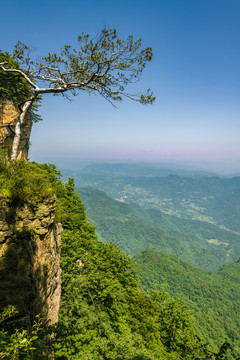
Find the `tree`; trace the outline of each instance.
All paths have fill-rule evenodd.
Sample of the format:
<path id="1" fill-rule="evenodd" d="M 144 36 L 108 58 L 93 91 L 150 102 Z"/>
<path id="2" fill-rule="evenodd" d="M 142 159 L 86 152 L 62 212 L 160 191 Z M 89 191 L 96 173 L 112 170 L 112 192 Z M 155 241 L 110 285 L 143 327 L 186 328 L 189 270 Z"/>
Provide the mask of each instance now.
<path id="1" fill-rule="evenodd" d="M 148 61 L 152 60 L 152 49 L 149 47 L 142 49 L 141 39 L 135 41 L 132 35 L 125 40 L 120 40 L 115 29 L 105 29 L 105 27 L 97 38 L 90 39 L 88 35 L 81 34 L 78 38 L 78 50 L 69 45 L 65 45 L 58 54 L 53 54 L 49 53 L 47 57 L 42 57 L 35 60 L 30 57 L 31 53 L 30 48 L 21 42 L 17 43 L 13 52 L 13 58 L 19 63 L 20 67 L 13 66 L 13 62 L 6 60 L 0 62 L 0 69 L 6 76 L 10 74 L 24 79 L 26 83 L 31 87 L 31 95 L 26 98 L 19 106 L 20 110 L 20 115 L 16 125 L 11 155 L 11 159 L 16 159 L 21 135 L 21 130 L 27 113 L 40 97 L 44 94 L 50 93 L 55 94 L 61 94 L 68 97 L 68 94 L 77 95 L 80 91 L 84 91 L 90 94 L 98 94 L 102 96 L 114 106 L 114 102 L 121 101 L 126 97 L 144 104 L 150 104 L 155 100 L 149 88 L 145 93 L 131 94 L 125 90 L 126 86 L 139 80 L 140 76 Z"/>

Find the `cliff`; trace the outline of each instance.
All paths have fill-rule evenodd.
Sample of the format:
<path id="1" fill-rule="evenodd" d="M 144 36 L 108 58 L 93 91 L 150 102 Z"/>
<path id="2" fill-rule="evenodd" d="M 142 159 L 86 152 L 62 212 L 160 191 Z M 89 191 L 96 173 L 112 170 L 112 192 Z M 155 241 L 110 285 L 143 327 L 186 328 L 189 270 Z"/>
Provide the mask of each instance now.
<path id="1" fill-rule="evenodd" d="M 16 321 L 25 326 L 29 327 L 33 324 L 34 318 L 39 313 L 42 319 L 52 324 L 57 323 L 61 289 L 60 250 L 62 227 L 60 223 L 56 223 L 54 219 L 56 203 L 55 197 L 49 197 L 37 206 L 31 206 L 30 204 L 18 205 L 14 204 L 8 199 L 0 198 L 0 308 L 10 304 L 16 306 L 19 312 Z"/>
<path id="2" fill-rule="evenodd" d="M 0 103 L 0 148 L 10 150 L 13 142 L 14 136 L 14 131 L 17 120 L 19 115 L 19 110 L 9 101 L 3 104 Z M 25 120 L 22 131 L 18 155 L 18 159 L 22 158 L 27 160 L 29 145 L 29 141 L 32 125 L 31 113 L 28 113 Z"/>

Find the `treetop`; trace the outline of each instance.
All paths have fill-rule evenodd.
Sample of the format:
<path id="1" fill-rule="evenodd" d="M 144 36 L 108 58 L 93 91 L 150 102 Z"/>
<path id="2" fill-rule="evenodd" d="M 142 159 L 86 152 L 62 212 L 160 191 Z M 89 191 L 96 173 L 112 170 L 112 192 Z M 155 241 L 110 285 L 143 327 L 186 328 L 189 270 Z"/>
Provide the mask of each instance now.
<path id="1" fill-rule="evenodd" d="M 116 101 L 121 101 L 126 97 L 144 104 L 152 104 L 155 99 L 150 89 L 143 93 L 131 94 L 126 91 L 127 85 L 134 83 L 138 81 L 147 63 L 152 60 L 153 53 L 150 47 L 142 49 L 142 43 L 141 39 L 135 40 L 131 34 L 125 41 L 119 38 L 115 29 L 108 29 L 104 28 L 98 36 L 92 38 L 88 35 L 82 34 L 78 36 L 78 45 L 77 49 L 70 45 L 66 45 L 60 49 L 59 53 L 50 53 L 46 56 L 35 59 L 31 59 L 31 49 L 26 45 L 19 41 L 15 46 L 13 53 L 13 58 L 19 63 L 20 67 L 15 65 L 11 62 L 0 62 L 1 69 L 6 72 L 13 72 L 23 77 L 37 94 L 47 93 L 64 94 L 68 91 L 74 96 L 81 90 L 85 91 L 90 94 L 94 93 L 102 96 L 113 104 Z"/>

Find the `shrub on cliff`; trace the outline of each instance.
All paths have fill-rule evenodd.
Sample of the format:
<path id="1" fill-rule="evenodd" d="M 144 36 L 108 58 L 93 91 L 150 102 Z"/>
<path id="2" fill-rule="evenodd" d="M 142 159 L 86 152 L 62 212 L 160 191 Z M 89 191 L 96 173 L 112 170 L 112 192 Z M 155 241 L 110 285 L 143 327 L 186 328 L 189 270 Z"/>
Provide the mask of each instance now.
<path id="1" fill-rule="evenodd" d="M 1 311 L 0 316 L 0 359 L 7 360 L 25 360 L 44 359 L 48 358 L 49 359 L 53 358 L 51 354 L 52 354 L 52 347 L 47 344 L 47 342 L 43 343 L 43 338 L 46 334 L 41 330 L 43 330 L 41 321 L 37 318 L 35 322 L 31 331 L 24 329 L 14 329 L 12 324 L 13 324 L 14 317 L 18 315 L 18 312 L 16 308 L 12 306 L 8 306 Z"/>
<path id="2" fill-rule="evenodd" d="M 2 156 L 0 160 L 0 195 L 12 201 L 12 203 L 17 205 L 27 203 L 31 204 L 35 206 L 41 202 L 47 197 L 56 195 L 57 189 L 61 185 L 61 181 L 59 180 L 60 174 L 53 165 L 40 165 L 33 163 L 27 163 L 24 161 L 18 161 L 7 163 Z"/>

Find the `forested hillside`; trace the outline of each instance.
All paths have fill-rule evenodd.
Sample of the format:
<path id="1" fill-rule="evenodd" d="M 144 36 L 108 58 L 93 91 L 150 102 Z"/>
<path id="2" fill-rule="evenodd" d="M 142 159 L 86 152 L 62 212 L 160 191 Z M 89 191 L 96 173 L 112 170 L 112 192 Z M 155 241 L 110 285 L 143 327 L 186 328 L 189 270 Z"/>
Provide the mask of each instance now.
<path id="1" fill-rule="evenodd" d="M 240 303 L 240 292 L 239 288 L 240 268 L 240 262 L 228 264 L 217 271 L 211 272 L 204 272 L 189 265 L 173 256 L 150 250 L 145 250 L 133 257 L 133 263 L 141 282 L 141 288 L 149 293 L 156 291 L 166 291 L 172 296 L 176 296 L 185 301 L 194 312 L 193 312 L 199 333 L 208 341 L 212 344 L 219 344 L 225 341 L 231 342 L 235 350 L 235 356 L 239 355 L 240 347 L 240 317 L 239 313 Z"/>
<path id="2" fill-rule="evenodd" d="M 57 199 L 56 219 L 62 223 L 64 229 L 62 243 L 61 265 L 62 269 L 62 292 L 58 326 L 54 329 L 48 328 L 47 332 L 54 331 L 55 335 L 54 342 L 47 344 L 45 340 L 39 342 L 39 338 L 46 336 L 46 324 L 38 324 L 29 334 L 27 329 L 21 329 L 13 328 L 13 322 L 9 325 L 8 318 L 13 314 L 4 312 L 0 318 L 0 354 L 2 359 L 39 359 L 52 358 L 54 350 L 56 359 L 109 360 L 182 360 L 202 358 L 217 359 L 227 359 L 229 352 L 227 344 L 223 344 L 220 349 L 213 350 L 202 342 L 195 330 L 190 311 L 182 301 L 172 298 L 164 292 L 157 292 L 154 296 L 146 294 L 139 289 L 138 281 L 132 266 L 131 260 L 113 245 L 104 244 L 97 239 L 94 226 L 88 222 L 83 204 L 75 192 L 73 178 L 64 185 L 60 179 L 60 175 L 52 165 L 41 165 L 23 162 L 8 164 L 1 162 L 0 175 L 1 194 L 21 207 L 24 203 L 32 208 L 37 208 L 43 199 L 55 195 Z M 28 241 L 22 237 L 17 241 Z"/>
<path id="3" fill-rule="evenodd" d="M 235 358 L 239 352 L 240 342 L 239 332 L 240 322 L 238 311 L 240 305 L 239 282 L 240 269 L 239 265 L 240 243 L 239 235 L 220 228 L 210 223 L 190 220 L 168 215 L 156 209 L 146 209 L 136 204 L 130 204 L 113 200 L 101 191 L 90 188 L 76 188 L 87 207 L 87 214 L 97 226 L 97 231 L 103 241 L 110 242 L 112 241 L 120 246 L 123 251 L 133 255 L 133 262 L 141 281 L 141 288 L 150 293 L 157 291 L 169 292 L 171 296 L 175 296 L 185 301 L 193 311 L 195 321 L 199 334 L 214 347 L 226 341 L 234 345 Z M 216 271 L 206 272 L 199 269 Z M 193 264 L 199 268 L 193 267 L 188 264 Z"/>
<path id="4" fill-rule="evenodd" d="M 181 259 L 193 265 L 205 270 L 215 270 L 224 264 L 229 262 L 238 260 L 240 252 L 240 236 L 232 232 L 220 228 L 211 223 L 190 220 L 167 215 L 160 211 L 155 209 L 146 209 L 135 204 L 130 204 L 117 201 L 112 199 L 101 191 L 90 188 L 77 188 L 78 193 L 82 198 L 87 207 L 87 213 L 97 227 L 97 233 L 103 241 L 109 242 L 113 241 L 115 244 L 119 245 L 122 250 L 132 255 L 147 248 L 178 256 Z"/>

